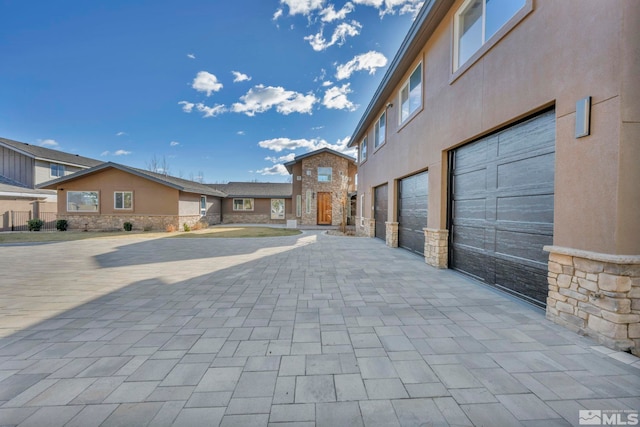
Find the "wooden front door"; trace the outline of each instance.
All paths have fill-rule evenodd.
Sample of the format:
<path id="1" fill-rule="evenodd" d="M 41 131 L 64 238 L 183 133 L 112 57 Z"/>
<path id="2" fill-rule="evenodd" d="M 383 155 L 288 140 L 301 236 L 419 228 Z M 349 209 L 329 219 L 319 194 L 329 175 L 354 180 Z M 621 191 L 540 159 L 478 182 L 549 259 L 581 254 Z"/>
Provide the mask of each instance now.
<path id="1" fill-rule="evenodd" d="M 318 225 L 332 225 L 332 200 L 331 193 L 325 192 L 317 192 L 317 221 Z"/>

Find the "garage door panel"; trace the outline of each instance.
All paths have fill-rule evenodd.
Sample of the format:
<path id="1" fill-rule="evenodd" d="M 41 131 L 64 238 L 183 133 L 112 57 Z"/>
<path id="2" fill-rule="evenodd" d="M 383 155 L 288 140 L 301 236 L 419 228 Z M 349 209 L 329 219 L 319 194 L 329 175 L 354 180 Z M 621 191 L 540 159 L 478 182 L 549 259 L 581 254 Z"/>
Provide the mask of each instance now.
<path id="1" fill-rule="evenodd" d="M 547 255 L 542 248 L 553 243 L 554 180 L 555 174 L 555 111 L 549 111 L 455 150 L 452 155 L 451 216 L 450 255 L 452 267 L 520 296 L 539 305 L 545 305 L 547 289 Z"/>
<path id="2" fill-rule="evenodd" d="M 398 185 L 398 242 L 399 246 L 420 254 L 424 254 L 424 233 L 423 229 L 427 226 L 428 204 L 428 172 L 424 172 L 399 180 Z"/>
<path id="3" fill-rule="evenodd" d="M 527 222 L 536 222 L 553 223 L 554 208 L 554 198 L 553 194 L 547 194 L 543 195 L 533 195 L 506 197 L 497 198 L 497 220 Z"/>
<path id="4" fill-rule="evenodd" d="M 386 223 L 388 220 L 388 187 L 386 184 L 375 188 L 374 191 L 374 209 L 375 231 L 375 237 L 386 240 Z"/>

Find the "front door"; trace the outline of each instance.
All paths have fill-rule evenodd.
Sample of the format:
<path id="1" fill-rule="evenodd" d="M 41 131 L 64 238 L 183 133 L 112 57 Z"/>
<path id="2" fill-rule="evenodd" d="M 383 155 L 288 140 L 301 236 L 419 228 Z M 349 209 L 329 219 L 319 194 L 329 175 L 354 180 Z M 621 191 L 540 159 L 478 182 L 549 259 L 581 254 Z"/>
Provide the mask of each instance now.
<path id="1" fill-rule="evenodd" d="M 332 225 L 332 200 L 331 193 L 325 192 L 318 192 L 317 195 L 317 221 L 318 225 Z"/>

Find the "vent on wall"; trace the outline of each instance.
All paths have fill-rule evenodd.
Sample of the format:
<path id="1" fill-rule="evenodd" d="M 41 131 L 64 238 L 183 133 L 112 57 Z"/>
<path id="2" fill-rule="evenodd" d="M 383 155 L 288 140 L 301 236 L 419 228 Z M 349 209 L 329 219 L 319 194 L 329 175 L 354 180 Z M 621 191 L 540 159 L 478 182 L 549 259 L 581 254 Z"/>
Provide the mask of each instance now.
<path id="1" fill-rule="evenodd" d="M 309 168 L 306 172 L 307 176 L 311 176 L 311 171 Z"/>
<path id="2" fill-rule="evenodd" d="M 297 181 L 301 181 L 302 177 L 300 176 L 298 176 L 296 177 Z"/>

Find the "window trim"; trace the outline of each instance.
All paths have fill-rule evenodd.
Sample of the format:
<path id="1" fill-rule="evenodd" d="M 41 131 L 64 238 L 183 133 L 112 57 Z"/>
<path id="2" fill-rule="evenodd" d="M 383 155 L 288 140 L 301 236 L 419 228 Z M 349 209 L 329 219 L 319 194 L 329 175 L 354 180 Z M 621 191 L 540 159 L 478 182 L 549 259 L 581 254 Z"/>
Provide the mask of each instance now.
<path id="1" fill-rule="evenodd" d="M 388 122 L 387 117 L 387 112 L 385 109 L 378 117 L 374 125 L 374 152 L 375 152 L 386 143 L 387 127 Z M 382 141 L 378 143 L 377 142 L 380 138 L 380 126 L 379 124 L 382 118 L 384 116 L 384 133 L 382 136 Z"/>
<path id="2" fill-rule="evenodd" d="M 66 212 L 77 213 L 95 213 L 100 214 L 100 191 L 96 190 L 70 190 L 72 191 L 67 191 L 66 196 Z M 96 193 L 98 203 L 95 210 L 69 210 L 69 196 L 73 193 Z"/>
<path id="3" fill-rule="evenodd" d="M 368 144 L 368 137 L 366 134 L 360 144 L 360 152 L 359 150 L 360 156 L 359 163 L 361 164 L 365 162 L 366 162 L 367 158 Z"/>
<path id="4" fill-rule="evenodd" d="M 201 217 L 205 217 L 206 216 L 207 208 L 207 200 L 206 195 L 202 195 L 200 196 L 199 207 L 199 212 Z M 204 201 L 204 208 L 203 205 L 203 199 Z"/>
<path id="5" fill-rule="evenodd" d="M 57 163 L 50 162 L 49 171 L 50 169 L 50 177 L 53 178 L 57 178 L 64 177 L 66 172 L 66 168 L 65 165 Z M 55 165 L 56 170 L 60 170 L 61 168 L 62 174 L 60 175 L 54 175 L 52 170 Z"/>
<path id="6" fill-rule="evenodd" d="M 255 202 L 254 198 L 233 198 L 232 205 L 232 210 L 238 212 L 250 211 L 254 211 L 255 207 Z M 243 209 L 236 209 L 236 201 L 238 200 L 242 200 L 242 203 Z M 245 209 L 245 201 L 247 201 L 248 200 L 252 201 L 251 202 L 251 209 Z"/>
<path id="7" fill-rule="evenodd" d="M 299 194 L 297 195 L 296 196 L 296 217 L 299 218 L 302 216 L 302 196 L 303 195 Z"/>
<path id="8" fill-rule="evenodd" d="M 408 123 L 418 114 L 424 109 L 424 72 L 423 60 L 421 59 L 412 69 L 408 76 L 398 91 L 398 124 L 400 128 L 404 127 Z M 402 92 L 410 83 L 411 78 L 420 66 L 421 70 L 420 75 L 420 104 L 414 111 L 410 111 L 404 120 L 402 114 Z M 409 86 L 409 103 L 410 101 L 410 95 L 411 91 Z"/>
<path id="9" fill-rule="evenodd" d="M 133 191 L 114 191 L 113 195 L 114 201 L 114 210 L 120 211 L 125 210 L 131 211 L 134 209 L 133 204 L 134 202 Z M 130 193 L 131 195 L 131 207 L 128 208 L 123 206 L 125 205 L 124 200 L 125 200 L 124 195 L 126 193 Z M 123 207 L 119 208 L 117 207 L 116 202 L 116 194 L 119 194 L 118 193 L 122 194 L 122 201 Z"/>
<path id="10" fill-rule="evenodd" d="M 329 183 L 333 182 L 333 172 L 332 167 L 324 167 L 320 166 L 318 167 L 317 168 L 317 182 L 322 183 Z M 328 169 L 330 173 L 328 175 L 329 180 L 321 180 L 320 177 L 323 176 L 327 176 L 327 173 L 321 174 L 320 170 L 323 169 Z"/>
<path id="11" fill-rule="evenodd" d="M 458 17 L 459 13 L 471 0 L 466 0 L 453 15 L 452 31 L 451 60 L 451 72 L 449 84 L 453 83 L 470 68 L 490 50 L 497 44 L 526 17 L 533 11 L 533 0 L 525 0 L 525 4 L 506 22 L 502 26 L 502 27 L 475 52 L 468 58 L 466 62 L 455 68 L 457 59 L 458 47 L 457 48 L 458 38 L 458 28 L 459 24 Z"/>
<path id="12" fill-rule="evenodd" d="M 364 215 L 363 217 L 364 211 L 364 206 L 365 194 L 361 194 L 360 197 L 360 204 L 359 208 L 360 218 L 360 226 L 363 227 L 364 227 Z"/>

